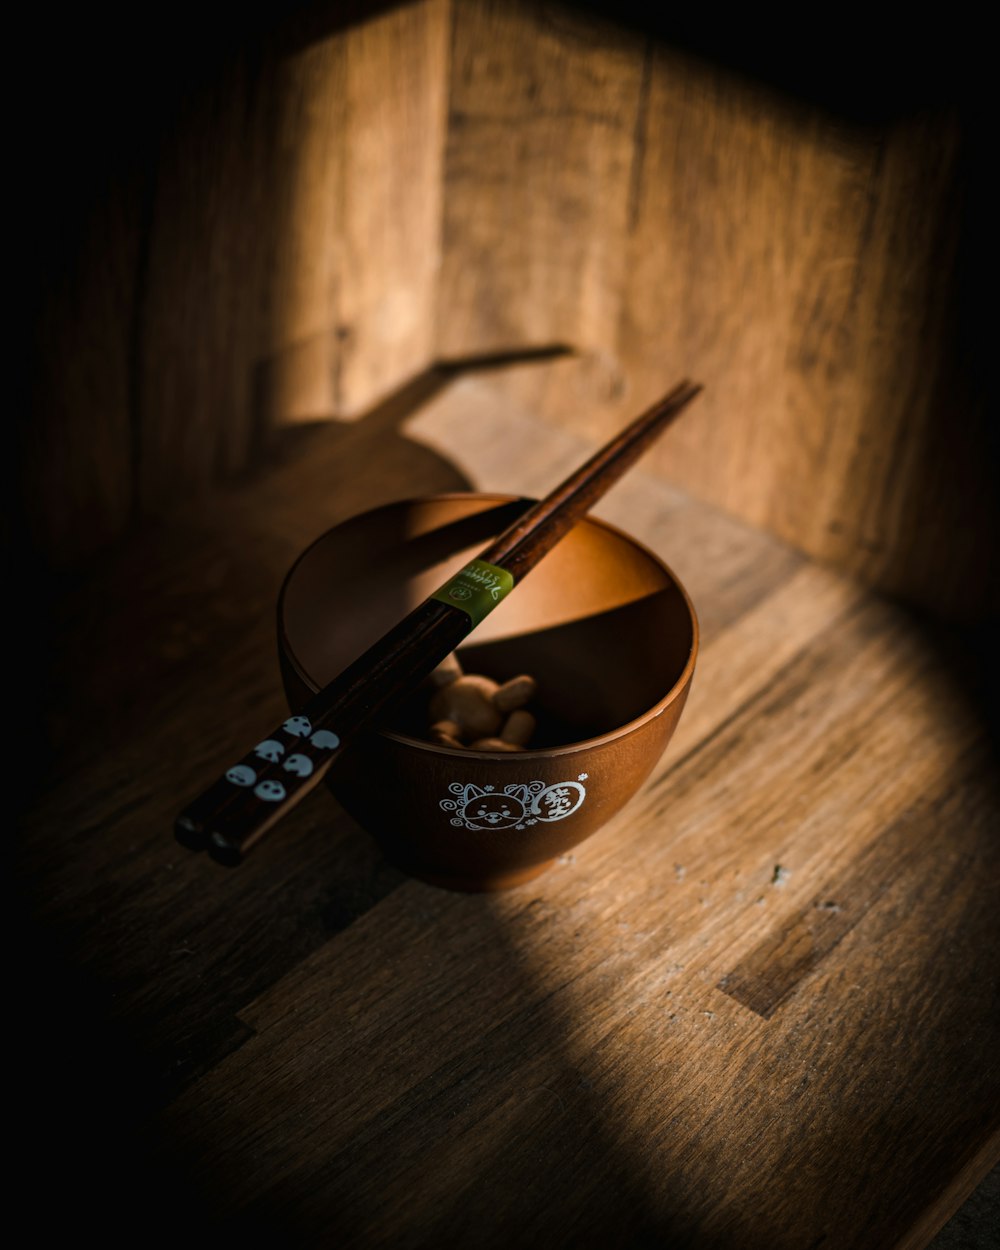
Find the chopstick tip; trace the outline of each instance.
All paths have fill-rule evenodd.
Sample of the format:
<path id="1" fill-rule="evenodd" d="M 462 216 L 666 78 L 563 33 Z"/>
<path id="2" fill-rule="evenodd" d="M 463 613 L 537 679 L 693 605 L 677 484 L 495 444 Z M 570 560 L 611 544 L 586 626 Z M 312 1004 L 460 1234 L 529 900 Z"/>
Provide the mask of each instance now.
<path id="1" fill-rule="evenodd" d="M 211 858 L 216 862 L 228 867 L 237 867 L 243 862 L 243 856 L 239 847 L 235 846 L 216 831 L 208 840 L 208 851 Z"/>
<path id="2" fill-rule="evenodd" d="M 175 821 L 174 830 L 175 839 L 185 848 L 196 851 L 204 850 L 208 842 L 208 836 L 205 828 L 185 814 L 181 814 Z"/>

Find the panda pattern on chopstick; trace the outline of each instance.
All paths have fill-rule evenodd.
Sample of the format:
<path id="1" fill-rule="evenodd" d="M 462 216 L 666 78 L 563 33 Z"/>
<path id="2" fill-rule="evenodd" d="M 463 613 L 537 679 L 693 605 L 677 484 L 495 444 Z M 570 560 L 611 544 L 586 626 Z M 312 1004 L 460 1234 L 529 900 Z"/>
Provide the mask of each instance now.
<path id="1" fill-rule="evenodd" d="M 261 766 L 281 764 L 282 770 L 297 778 L 306 779 L 314 770 L 314 761 L 302 750 L 287 753 L 285 744 L 272 736 L 257 744 L 249 759 L 231 767 L 225 775 L 227 780 L 235 786 L 246 788 L 254 787 L 254 795 L 266 802 L 278 802 L 285 798 L 288 791 L 282 782 L 274 778 L 266 778 L 258 782 Z M 293 739 L 308 739 L 308 743 L 318 751 L 331 751 L 340 745 L 338 734 L 324 729 L 313 731 L 308 717 L 296 715 L 286 719 L 281 729 Z"/>

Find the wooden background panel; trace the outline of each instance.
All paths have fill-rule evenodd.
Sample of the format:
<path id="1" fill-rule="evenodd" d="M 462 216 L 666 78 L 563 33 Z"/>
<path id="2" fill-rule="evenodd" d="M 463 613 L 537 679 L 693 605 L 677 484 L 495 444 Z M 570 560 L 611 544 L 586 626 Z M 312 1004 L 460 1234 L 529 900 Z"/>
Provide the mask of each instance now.
<path id="1" fill-rule="evenodd" d="M 143 437 L 141 493 L 144 504 L 157 511 L 181 479 L 188 490 L 244 468 L 252 460 L 260 433 L 288 421 L 361 412 L 430 362 L 434 276 L 438 260 L 447 11 L 439 0 L 428 0 L 331 35 L 279 61 L 242 62 L 191 114 L 161 155 L 142 326 L 144 363 L 139 420 Z"/>
<path id="2" fill-rule="evenodd" d="M 947 110 L 861 126 L 660 45 L 650 45 L 648 81 L 638 100 L 626 256 L 618 321 L 597 350 L 580 337 L 581 358 L 556 372 L 512 374 L 506 384 L 521 401 L 548 418 L 600 437 L 661 393 L 675 376 L 693 374 L 708 384 L 701 420 L 677 424 L 653 453 L 653 466 L 673 481 L 869 581 L 953 616 L 974 615 L 988 603 L 979 567 L 996 531 L 997 452 L 984 418 L 975 337 L 958 331 L 969 328 L 972 257 L 959 253 L 979 156 L 956 114 Z M 584 266 L 589 241 L 567 230 L 559 251 L 570 265 Z M 462 254 L 465 265 L 488 271 L 489 250 L 483 242 Z M 522 310 L 522 329 L 541 316 L 534 300 Z M 507 47 L 507 57 L 519 60 L 518 27 Z M 521 170 L 508 156 L 506 179 L 516 184 Z M 569 160 L 548 175 L 557 182 L 569 175 Z M 577 55 L 594 66 L 595 55 L 579 48 Z"/>
<path id="3" fill-rule="evenodd" d="M 349 32 L 347 100 L 350 127 L 345 137 L 345 266 L 341 280 L 342 302 L 338 326 L 348 331 L 338 412 L 349 416 L 364 410 L 433 361 L 436 283 L 441 263 L 441 223 L 451 10 L 446 0 L 422 0 Z"/>
<path id="4" fill-rule="evenodd" d="M 131 522 L 134 506 L 135 426 L 132 401 L 135 372 L 136 279 L 146 195 L 142 171 L 116 181 L 81 220 L 62 224 L 63 237 L 42 239 L 38 245 L 43 255 L 32 258 L 34 280 L 48 282 L 44 292 L 36 290 L 27 307 L 35 316 L 28 356 L 29 382 L 22 403 L 16 403 L 7 426 L 15 442 L 4 469 L 11 476 L 3 502 L 18 541 L 60 564 L 67 564 L 115 539 Z M 60 263 L 52 258 L 64 249 L 70 252 Z M 57 270 L 46 274 L 45 261 Z"/>
<path id="5" fill-rule="evenodd" d="M 41 265 L 31 305 L 37 380 L 20 434 L 15 474 L 24 486 L 20 515 L 48 559 L 62 561 L 98 548 L 143 514 L 152 515 L 263 460 L 269 431 L 290 421 L 363 413 L 431 362 L 435 278 L 439 267 L 442 174 L 450 17 L 446 0 L 425 0 L 380 13 L 384 4 L 356 5 L 346 29 L 342 15 L 313 11 L 308 41 L 234 29 L 222 38 L 209 70 L 189 84 L 183 71 L 162 100 L 140 92 L 118 153 L 115 136 L 94 135 L 94 165 L 113 165 L 105 184 L 67 189 L 64 211 L 81 215 L 66 231 L 68 263 L 54 280 Z"/>
<path id="6" fill-rule="evenodd" d="M 246 466 L 253 438 L 253 364 L 259 339 L 262 269 L 258 259 L 267 236 L 269 132 L 273 99 L 247 57 L 241 55 L 208 90 L 191 101 L 175 125 L 164 133 L 157 155 L 152 213 L 139 280 L 141 284 L 136 327 L 140 365 L 134 417 L 139 433 L 138 494 L 143 512 L 156 514 L 180 495 L 193 493 Z"/>
<path id="7" fill-rule="evenodd" d="M 599 351 L 613 342 L 623 289 L 628 207 L 633 167 L 636 123 L 646 68 L 642 42 L 608 23 L 584 19 L 560 7 L 459 1 L 455 4 L 444 186 L 443 257 L 437 304 L 437 349 L 444 358 L 562 342 Z"/>
<path id="8" fill-rule="evenodd" d="M 866 190 L 875 158 L 874 144 L 847 142 L 827 124 L 789 112 L 771 95 L 660 51 L 655 58 L 649 109 L 645 120 L 642 186 L 631 243 L 629 281 L 619 347 L 635 400 L 642 402 L 660 386 L 657 356 L 706 380 L 706 410 L 700 428 L 677 429 L 672 445 L 659 447 L 654 462 L 696 491 L 761 524 L 782 515 L 786 493 L 807 480 L 814 491 L 822 478 L 827 435 L 856 384 L 850 321 L 860 238 L 866 230 Z M 800 526 L 797 541 L 808 548 L 810 534 Z"/>
<path id="9" fill-rule="evenodd" d="M 862 360 L 865 405 L 855 419 L 852 442 L 842 439 L 831 458 L 840 472 L 827 471 L 827 481 L 834 489 L 823 544 L 816 549 L 882 588 L 921 601 L 942 616 L 972 615 L 984 606 L 1000 607 L 997 580 L 983 573 L 982 562 L 1000 538 L 1000 444 L 985 385 L 986 351 L 980 311 L 986 288 L 981 256 L 986 234 L 980 223 L 984 149 L 949 116 L 899 122 L 887 132 L 879 173 L 878 196 L 867 267 L 863 313 L 866 349 Z"/>
<path id="10" fill-rule="evenodd" d="M 450 14 L 445 0 L 428 0 L 403 7 L 309 46 L 284 59 L 279 68 L 279 141 L 271 176 L 278 207 L 267 271 L 267 322 L 260 369 L 266 424 L 359 413 L 432 362 L 435 282 L 440 263 L 440 222 Z"/>
<path id="11" fill-rule="evenodd" d="M 27 515 L 44 548 L 61 558 L 98 545 L 130 522 L 267 458 L 269 430 L 288 422 L 356 415 L 438 359 L 565 343 L 577 353 L 557 370 L 513 372 L 504 387 L 537 417 L 600 438 L 685 373 L 708 384 L 698 419 L 679 423 L 653 455 L 655 472 L 878 586 L 959 618 L 983 611 L 990 593 L 980 568 L 997 535 L 997 455 L 983 406 L 983 340 L 974 312 L 984 226 L 981 141 L 964 115 L 940 103 L 919 115 L 862 122 L 779 92 L 597 16 L 555 5 L 426 0 L 382 11 L 360 3 L 337 29 L 315 5 L 301 40 L 231 35 L 226 54 L 199 88 L 150 118 L 149 134 L 82 234 L 71 279 L 50 295 L 39 322 L 41 386 L 19 451 Z"/>
<path id="12" fill-rule="evenodd" d="M 259 343 L 258 398 L 263 411 L 277 419 L 331 412 L 334 406 L 335 376 L 343 345 L 337 334 L 340 270 L 343 260 L 340 236 L 343 226 L 344 154 L 341 136 L 346 126 L 346 35 L 318 41 L 281 61 L 276 70 L 276 119 L 269 180 L 276 221 L 266 238 L 263 322 Z"/>

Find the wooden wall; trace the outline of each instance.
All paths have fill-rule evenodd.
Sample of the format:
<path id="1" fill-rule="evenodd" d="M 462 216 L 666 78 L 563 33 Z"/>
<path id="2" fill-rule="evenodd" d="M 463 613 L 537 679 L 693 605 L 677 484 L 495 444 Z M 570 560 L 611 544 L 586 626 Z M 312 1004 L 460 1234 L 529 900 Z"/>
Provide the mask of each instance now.
<path id="1" fill-rule="evenodd" d="M 601 15 L 549 5 L 424 0 L 391 8 L 364 6 L 350 23 L 313 4 L 307 25 L 265 24 L 253 39 L 225 41 L 196 84 L 152 112 L 148 136 L 112 162 L 107 180 L 73 202 L 73 234 L 36 296 L 35 385 L 18 455 L 23 521 L 46 558 L 61 563 L 97 548 L 134 523 L 259 462 L 276 425 L 360 413 L 434 361 L 565 344 L 576 353 L 555 366 L 511 370 L 505 385 L 544 418 L 601 437 L 684 374 L 708 384 L 703 403 L 656 449 L 650 467 L 696 494 L 881 587 L 955 617 L 983 611 L 996 482 L 969 309 L 974 305 L 977 144 L 955 101 L 945 98 L 864 116 L 789 92 Z"/>

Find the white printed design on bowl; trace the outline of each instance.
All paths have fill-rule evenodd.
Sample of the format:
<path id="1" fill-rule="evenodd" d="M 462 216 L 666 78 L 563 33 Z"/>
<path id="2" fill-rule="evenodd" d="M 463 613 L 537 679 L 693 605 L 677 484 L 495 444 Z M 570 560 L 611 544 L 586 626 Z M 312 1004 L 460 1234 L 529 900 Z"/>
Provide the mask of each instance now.
<path id="1" fill-rule="evenodd" d="M 576 781 L 559 782 L 548 786 L 540 781 L 523 784 L 511 784 L 498 791 L 491 785 L 480 787 L 474 784 L 455 782 L 449 785 L 449 792 L 456 797 L 440 800 L 442 810 L 456 813 L 449 822 L 454 826 L 475 830 L 513 828 L 521 831 L 540 822 L 548 823 L 564 819 L 577 811 L 587 797 L 583 783 L 589 775 L 582 772 Z"/>

